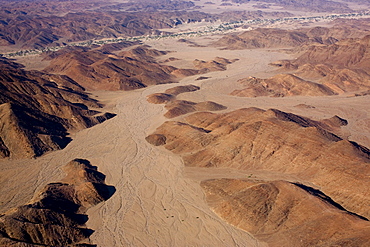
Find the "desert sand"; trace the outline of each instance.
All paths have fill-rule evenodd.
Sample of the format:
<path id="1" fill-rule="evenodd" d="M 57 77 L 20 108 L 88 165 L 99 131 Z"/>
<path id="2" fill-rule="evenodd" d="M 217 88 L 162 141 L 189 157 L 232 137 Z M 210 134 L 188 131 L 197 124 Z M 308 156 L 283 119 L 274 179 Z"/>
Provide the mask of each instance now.
<path id="1" fill-rule="evenodd" d="M 206 202 L 204 193 L 200 185 L 201 180 L 213 178 L 245 178 L 252 173 L 254 179 L 298 181 L 293 177 L 276 173 L 224 169 L 185 168 L 182 159 L 163 148 L 151 145 L 144 139 L 166 120 L 164 105 L 150 104 L 147 100 L 147 96 L 174 87 L 174 84 L 164 84 L 127 92 L 94 92 L 93 96 L 105 105 L 105 110 L 118 114 L 117 116 L 101 124 L 72 135 L 73 140 L 65 149 L 49 153 L 33 160 L 3 161 L 0 177 L 2 199 L 0 213 L 29 201 L 35 192 L 44 187 L 47 183 L 61 180 L 64 176 L 61 166 L 76 158 L 87 159 L 106 175 L 106 183 L 115 187 L 116 191 L 110 199 L 89 209 L 87 227 L 95 230 L 90 239 L 92 243 L 101 246 L 266 246 L 266 244 L 257 240 L 247 232 L 227 224 L 210 209 Z M 266 78 L 276 74 L 276 68 L 267 65 L 277 60 L 295 58 L 289 54 L 275 50 L 220 50 L 210 47 L 192 47 L 172 39 L 158 41 L 150 40 L 146 43 L 156 49 L 175 51 L 159 59 L 164 60 L 169 57 L 175 57 L 179 59 L 165 64 L 186 68 L 190 68 L 194 59 L 209 61 L 217 56 L 239 60 L 227 66 L 228 70 L 207 73 L 208 80 L 196 80 L 199 75 L 184 78 L 176 85 L 186 85 L 191 84 L 201 87 L 198 91 L 180 94 L 177 99 L 197 102 L 214 101 L 227 107 L 226 112 L 245 107 L 274 108 L 319 120 L 337 115 L 349 121 L 343 129 L 344 135 L 350 140 L 365 146 L 370 147 L 370 118 L 367 105 L 370 100 L 370 96 L 352 97 L 345 95 L 318 97 L 310 97 L 298 96 L 282 98 L 263 97 L 253 98 L 245 98 L 228 95 L 232 91 L 241 87 L 236 80 L 250 76 Z M 190 39 L 201 45 L 217 39 L 219 37 L 204 37 Z M 310 107 L 296 107 L 303 104 Z"/>

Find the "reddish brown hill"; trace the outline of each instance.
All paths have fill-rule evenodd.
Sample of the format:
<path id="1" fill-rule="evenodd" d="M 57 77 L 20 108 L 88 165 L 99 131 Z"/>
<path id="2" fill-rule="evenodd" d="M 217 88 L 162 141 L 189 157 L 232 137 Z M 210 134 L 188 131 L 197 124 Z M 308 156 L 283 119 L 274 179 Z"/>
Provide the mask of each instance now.
<path id="1" fill-rule="evenodd" d="M 66 13 L 72 11 L 81 11 L 93 8 L 97 8 L 109 5 L 110 1 L 104 2 L 104 3 L 98 0 L 78 0 L 74 1 L 56 0 L 52 1 L 44 0 L 20 1 L 15 0 L 6 1 L 8 0 L 1 0 L 1 7 L 0 9 L 3 15 L 9 17 L 13 17 L 16 15 L 30 15 L 47 16 L 55 14 L 61 14 Z"/>
<path id="2" fill-rule="evenodd" d="M 351 10 L 346 3 L 340 3 L 335 1 L 325 0 L 312 0 L 302 1 L 282 0 L 263 0 L 261 2 L 275 4 L 289 10 L 289 9 L 296 10 L 315 12 L 347 12 L 351 11 Z M 237 3 L 248 3 L 251 1 L 249 0 L 231 0 L 232 2 Z M 260 2 L 259 0 L 255 2 Z"/>
<path id="3" fill-rule="evenodd" d="M 217 179 L 200 182 L 205 192 L 207 201 L 215 213 L 232 225 L 250 232 L 260 240 L 266 242 L 271 246 L 368 246 L 370 242 L 370 222 L 345 211 L 328 197 L 319 191 L 303 185 L 280 181 L 267 182 L 248 180 Z"/>
<path id="4" fill-rule="evenodd" d="M 173 152 L 182 156 L 186 166 L 209 167 L 229 167 L 246 170 L 251 169 L 285 173 L 294 175 L 304 181 L 310 182 L 321 188 L 323 192 L 346 209 L 369 218 L 370 212 L 367 203 L 370 195 L 368 173 L 369 175 L 370 150 L 355 143 L 344 140 L 326 130 L 327 126 L 322 123 L 292 114 L 286 113 L 276 110 L 270 110 L 266 111 L 255 108 L 247 108 L 223 114 L 205 113 L 195 113 L 187 117 L 185 122 L 178 122 L 170 121 L 165 123 L 156 130 L 154 134 L 164 136 L 165 142 L 164 147 Z"/>
<path id="5" fill-rule="evenodd" d="M 67 130 L 78 130 L 92 126 L 114 116 L 113 114 L 102 114 L 96 111 L 89 110 L 89 107 L 99 108 L 100 106 L 96 101 L 90 98 L 83 92 L 83 88 L 71 79 L 65 76 L 52 75 L 34 71 L 23 71 L 18 64 L 10 63 L 6 59 L 1 60 L 0 85 L 1 89 L 0 102 L 0 122 L 2 127 L 0 131 L 0 144 L 2 157 L 20 158 L 28 158 L 38 156 L 48 151 L 64 148 L 70 140 L 67 136 Z"/>
<path id="6" fill-rule="evenodd" d="M 267 79 L 263 79 L 252 77 L 246 78 L 239 81 L 246 88 L 239 90 L 235 90 L 230 94 L 232 95 L 244 97 L 253 97 L 266 96 L 279 97 L 300 95 L 315 96 L 324 96 L 337 94 L 327 86 L 321 84 L 309 81 L 304 80 L 298 77 L 291 74 L 279 74 Z"/>
<path id="7" fill-rule="evenodd" d="M 85 214 L 87 209 L 97 204 L 110 198 L 115 190 L 113 186 L 107 186 L 105 183 L 105 175 L 97 171 L 97 168 L 93 166 L 86 160 L 75 159 L 65 166 L 65 170 L 67 174 L 66 178 L 61 182 L 48 184 L 30 203 L 11 210 L 0 216 L 0 246 L 7 246 L 88 246 L 88 238 L 94 231 L 83 226 L 88 218 Z"/>
<path id="8" fill-rule="evenodd" d="M 110 9 L 115 10 L 118 8 L 121 10 L 131 11 L 135 12 L 140 11 L 144 12 L 155 11 L 172 10 L 176 11 L 181 10 L 187 10 L 192 8 L 195 6 L 193 2 L 189 1 L 184 1 L 180 0 L 174 1 L 169 0 L 157 1 L 139 0 L 134 2 L 132 1 L 128 1 L 124 3 L 114 4 L 105 8 L 106 9 Z"/>
<path id="9" fill-rule="evenodd" d="M 2 20 L 0 24 L 0 45 L 15 45 L 15 47 L 32 48 L 44 48 L 48 46 L 59 46 L 66 42 L 83 41 L 95 39 L 112 38 L 132 36 L 139 36 L 149 34 L 160 34 L 159 29 L 175 27 L 184 23 L 221 20 L 226 22 L 231 21 L 238 21 L 242 19 L 273 18 L 280 18 L 292 15 L 287 12 L 237 11 L 211 15 L 197 11 L 187 11 L 188 8 L 193 8 L 194 4 L 188 1 L 149 1 L 130 1 L 123 3 L 116 3 L 112 1 L 61 1 L 34 1 L 25 3 L 24 1 L 1 1 L 0 16 Z M 330 4 L 337 3 L 340 10 L 341 4 L 331 1 L 313 1 L 315 6 L 320 5 L 320 13 L 326 9 L 324 3 Z M 304 6 L 308 9 L 311 4 L 286 1 L 284 8 L 296 5 Z M 350 22 L 357 30 L 361 25 L 353 25 L 353 21 L 345 20 L 345 22 Z M 355 37 L 352 32 L 348 37 Z M 337 26 L 343 26 L 342 22 Z M 278 4 L 282 4 L 281 0 Z"/>
<path id="10" fill-rule="evenodd" d="M 138 45 L 141 43 L 137 42 L 121 41 L 123 42 L 112 43 L 104 44 L 96 49 L 98 49 L 100 51 L 107 54 L 111 54 L 111 53 L 119 51 L 123 49 L 131 46 Z"/>
<path id="11" fill-rule="evenodd" d="M 183 100 L 176 100 L 176 96 L 183 93 L 192 92 L 196 91 L 200 89 L 198 86 L 192 85 L 187 85 L 183 86 L 179 86 L 167 89 L 164 93 L 157 93 L 149 95 L 147 99 L 149 103 L 156 104 L 165 104 L 165 107 L 168 111 L 163 115 L 167 118 L 172 118 L 176 117 L 193 112 L 198 111 L 218 111 L 226 109 L 226 107 L 222 105 L 216 103 L 212 101 L 208 101 L 196 103 L 191 101 Z M 156 144 L 157 140 L 157 137 L 150 138 L 147 140 L 153 140 Z"/>
<path id="12" fill-rule="evenodd" d="M 179 86 L 168 89 L 163 93 L 156 93 L 148 96 L 147 101 L 154 104 L 165 104 L 165 107 L 168 111 L 163 115 L 168 118 L 172 118 L 176 117 L 193 112 L 198 111 L 217 111 L 226 109 L 226 107 L 211 101 L 201 102 L 197 103 L 189 101 L 183 100 L 176 100 L 176 96 L 183 93 L 196 91 L 200 89 L 198 86 L 192 85 L 187 85 L 183 86 Z"/>
<path id="13" fill-rule="evenodd" d="M 195 68 L 199 70 L 199 74 L 208 73 L 208 72 L 217 71 L 223 71 L 227 69 L 226 66 L 227 65 L 232 63 L 238 60 L 239 59 L 233 60 L 231 60 L 220 57 L 216 57 L 215 59 L 209 61 L 197 60 L 199 59 L 194 60 L 193 65 L 194 63 Z"/>
<path id="14" fill-rule="evenodd" d="M 187 85 L 183 86 L 177 86 L 166 90 L 165 92 L 166 94 L 170 94 L 176 96 L 180 94 L 188 92 L 192 92 L 196 91 L 200 89 L 200 87 L 193 85 Z"/>
<path id="15" fill-rule="evenodd" d="M 349 20 L 348 24 L 339 22 L 330 28 L 322 27 L 307 28 L 294 30 L 287 30 L 272 28 L 258 28 L 250 31 L 246 31 L 237 35 L 234 34 L 226 35 L 216 42 L 215 41 L 214 45 L 228 49 L 245 49 L 268 48 L 274 48 L 297 47 L 314 44 L 321 45 L 329 45 L 333 44 L 339 40 L 348 39 L 348 37 L 359 38 L 367 34 L 367 30 L 369 29 L 369 25 L 368 20 L 358 20 L 355 24 Z"/>
<path id="16" fill-rule="evenodd" d="M 182 100 L 173 100 L 175 101 L 168 102 L 165 106 L 165 107 L 168 111 L 163 115 L 167 118 L 172 118 L 189 113 L 197 111 L 196 110 L 196 103 L 194 102 Z"/>
<path id="17" fill-rule="evenodd" d="M 314 45 L 304 48 L 305 52 L 295 60 L 289 61 L 285 60 L 275 62 L 271 64 L 305 79 L 312 80 L 321 84 L 320 86 L 326 88 L 335 93 L 340 94 L 346 92 L 366 91 L 370 89 L 370 72 L 369 68 L 370 60 L 369 50 L 370 46 L 370 35 L 359 39 L 348 39 L 342 40 L 330 45 Z M 244 94 L 247 96 L 250 95 L 251 88 L 256 88 L 255 84 L 249 85 Z M 243 90 L 234 93 L 243 94 Z M 262 88 L 257 82 L 258 88 Z"/>
<path id="18" fill-rule="evenodd" d="M 199 74 L 199 71 L 194 69 L 176 69 L 170 73 L 178 78 L 181 78 L 189 76 L 191 76 Z"/>
<path id="19" fill-rule="evenodd" d="M 170 52 L 165 51 L 161 51 L 153 49 L 150 49 L 150 47 L 146 45 L 142 45 L 144 46 L 138 46 L 134 48 L 127 51 L 122 52 L 118 55 L 125 57 L 129 57 L 134 58 L 141 60 L 144 60 L 153 62 L 155 61 L 155 57 L 157 57 L 168 54 Z"/>
<path id="20" fill-rule="evenodd" d="M 332 29 L 330 30 L 334 29 L 344 33 L 343 34 L 342 37 L 345 38 L 350 38 L 348 37 L 355 38 L 360 38 L 366 35 L 370 26 L 369 20 L 370 20 L 369 18 L 363 18 L 355 19 L 357 18 L 349 19 L 345 19 L 338 18 L 340 19 L 336 19 L 332 22 L 334 25 Z M 369 4 L 367 1 L 363 4 Z M 352 1 L 357 1 L 355 0 L 349 0 Z"/>
<path id="21" fill-rule="evenodd" d="M 125 36 L 137 36 L 154 33 L 159 33 L 154 30 L 165 28 L 170 28 L 182 23 L 195 22 L 205 19 L 214 19 L 210 15 L 199 12 L 176 11 L 175 13 L 170 11 L 159 11 L 155 10 L 149 11 L 144 11 L 139 14 L 132 12 L 119 12 L 116 8 L 100 11 L 99 10 L 79 11 L 73 8 L 61 12 L 59 16 L 55 13 L 46 16 L 27 12 L 33 7 L 25 6 L 22 10 L 24 14 L 16 11 L 0 12 L 0 15 L 4 21 L 0 22 L 0 40 L 2 45 L 14 44 L 25 49 L 32 48 L 40 49 L 49 46 L 58 46 L 66 42 L 71 42 L 107 38 L 115 38 Z M 75 12 L 69 12 L 73 9 Z"/>
<path id="22" fill-rule="evenodd" d="M 168 118 L 172 118 L 186 114 L 197 111 L 217 111 L 226 109 L 226 107 L 224 106 L 211 101 L 209 101 L 197 103 L 189 101 L 181 100 L 175 100 L 168 102 L 165 106 L 165 107 L 168 111 L 166 112 L 164 116 Z"/>
<path id="23" fill-rule="evenodd" d="M 358 69 L 362 69 L 369 72 L 370 58 L 369 52 L 370 42 L 370 36 L 365 36 L 364 38 L 358 39 L 349 39 L 338 42 L 332 45 L 322 46 L 312 46 L 308 48 L 306 52 L 297 59 L 294 63 L 300 65 L 308 63 L 313 64 L 323 64 L 336 67 L 337 68 Z"/>
<path id="24" fill-rule="evenodd" d="M 149 95 L 147 99 L 148 102 L 154 104 L 165 104 L 169 102 L 170 101 L 175 98 L 173 95 L 164 93 L 154 93 L 156 94 Z"/>
<path id="25" fill-rule="evenodd" d="M 92 90 L 130 90 L 144 87 L 151 85 L 175 82 L 175 77 L 170 73 L 176 69 L 170 66 L 160 65 L 154 61 L 153 56 L 158 56 L 165 53 L 155 50 L 149 49 L 146 47 L 137 47 L 129 51 L 124 52 L 120 55 L 106 54 L 97 49 L 76 48 L 69 52 L 58 52 L 45 71 L 49 73 L 55 73 L 67 75 L 71 78 L 78 82 L 86 88 Z"/>
<path id="26" fill-rule="evenodd" d="M 365 71 L 361 69 L 336 68 L 330 65 L 318 64 L 317 65 L 311 64 L 304 64 L 294 73 L 300 77 L 314 79 L 333 90 L 334 92 L 338 93 L 360 91 L 365 91 L 370 89 L 370 75 Z"/>
<path id="27" fill-rule="evenodd" d="M 305 43 L 309 41 L 309 37 L 303 32 L 297 31 L 291 31 L 279 29 L 265 29 L 260 28 L 253 30 L 244 32 L 238 35 L 233 34 L 231 35 L 227 35 L 222 38 L 214 44 L 218 46 L 226 47 L 228 49 L 243 49 L 266 48 L 278 48 L 287 47 L 298 46 Z"/>
<path id="28" fill-rule="evenodd" d="M 193 85 L 189 84 L 191 85 L 178 86 L 171 88 L 168 89 L 164 92 L 166 93 L 157 93 L 149 95 L 148 94 L 147 100 L 149 103 L 158 104 L 166 104 L 176 99 L 176 96 L 183 93 L 196 91 L 200 89 L 200 87 Z"/>
<path id="29" fill-rule="evenodd" d="M 218 71 L 223 71 L 227 69 L 227 65 L 232 63 L 238 60 L 238 59 L 229 60 L 229 59 L 218 57 L 214 59 L 209 61 L 205 61 L 197 59 L 193 60 L 194 69 L 175 69 L 171 74 L 175 76 L 180 78 L 199 74 L 204 74 L 209 72 Z"/>
<path id="30" fill-rule="evenodd" d="M 48 46 L 59 46 L 66 42 L 83 41 L 95 39 L 140 36 L 150 34 L 161 34 L 160 29 L 176 27 L 178 25 L 195 22 L 220 20 L 225 21 L 237 21 L 243 19 L 270 18 L 277 18 L 292 15 L 288 12 L 236 11 L 217 14 L 210 14 L 188 10 L 194 8 L 194 3 L 187 1 L 129 1 L 122 3 L 111 1 L 88 1 L 84 0 L 74 1 L 35 1 L 24 3 L 24 1 L 3 1 L 0 8 L 0 16 L 2 20 L 0 24 L 0 45 L 6 45 L 10 44 L 16 47 L 31 48 L 44 48 Z"/>

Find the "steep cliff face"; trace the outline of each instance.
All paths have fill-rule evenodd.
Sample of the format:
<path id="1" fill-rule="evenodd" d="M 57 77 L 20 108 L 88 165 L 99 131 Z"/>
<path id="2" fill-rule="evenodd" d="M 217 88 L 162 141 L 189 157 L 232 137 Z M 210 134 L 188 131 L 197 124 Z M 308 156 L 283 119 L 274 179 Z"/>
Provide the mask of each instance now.
<path id="1" fill-rule="evenodd" d="M 84 225 L 88 219 L 86 214 L 87 209 L 111 197 L 115 190 L 113 186 L 109 186 L 105 184 L 105 175 L 97 171 L 97 167 L 92 166 L 88 160 L 75 159 L 67 164 L 64 168 L 67 175 L 62 182 L 50 183 L 41 191 L 35 197 L 29 204 L 21 206 L 11 210 L 0 216 L 0 245 L 6 246 L 90 246 L 87 238 L 93 233 L 93 229 L 88 229 Z"/>
<path id="2" fill-rule="evenodd" d="M 68 131 L 80 130 L 84 128 L 90 127 L 114 116 L 114 114 L 104 113 L 88 109 L 101 107 L 97 101 L 90 98 L 76 82 L 66 76 L 52 75 L 35 71 L 26 71 L 22 69 L 20 65 L 9 62 L 8 60 L 1 59 L 0 86 L 1 90 L 0 101 L 0 121 L 1 157 L 20 158 L 29 158 L 39 156 L 49 151 L 56 150 L 63 148 L 71 141 L 68 136 Z"/>

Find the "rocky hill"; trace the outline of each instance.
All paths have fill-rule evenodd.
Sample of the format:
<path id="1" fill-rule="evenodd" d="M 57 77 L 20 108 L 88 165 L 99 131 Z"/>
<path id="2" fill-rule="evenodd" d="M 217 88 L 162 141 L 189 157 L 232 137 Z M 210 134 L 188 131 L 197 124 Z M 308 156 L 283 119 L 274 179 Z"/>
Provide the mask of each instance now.
<path id="1" fill-rule="evenodd" d="M 256 2 L 260 2 L 272 4 L 283 7 L 285 9 L 297 10 L 315 12 L 348 12 L 351 10 L 346 3 L 334 1 L 326 0 L 309 0 L 305 1 L 283 0 L 256 0 Z M 231 2 L 238 3 L 247 3 L 251 1 L 249 0 L 231 0 Z"/>
<path id="2" fill-rule="evenodd" d="M 217 103 L 210 101 L 200 102 L 198 103 L 190 101 L 184 100 L 177 100 L 176 96 L 183 93 L 192 92 L 196 91 L 200 89 L 200 87 L 193 85 L 186 85 L 184 86 L 179 86 L 168 89 L 163 93 L 156 93 L 148 96 L 147 101 L 154 104 L 165 104 L 165 107 L 168 111 L 163 115 L 167 118 L 173 118 L 193 112 L 200 111 L 217 111 L 226 109 L 226 107 Z M 156 138 L 154 138 L 154 142 L 156 142 Z M 150 137 L 148 140 L 150 143 Z"/>
<path id="3" fill-rule="evenodd" d="M 300 56 L 296 59 L 295 64 L 302 65 L 307 63 L 314 64 L 323 64 L 336 67 L 342 69 L 361 69 L 367 72 L 370 72 L 369 68 L 370 60 L 370 35 L 361 38 L 353 39 L 348 39 L 342 40 L 331 45 L 321 46 L 311 46 Z"/>
<path id="4" fill-rule="evenodd" d="M 59 14 L 42 15 L 35 13 L 28 13 L 20 10 L 26 10 L 29 8 L 25 8 L 13 6 L 8 8 L 4 7 L 0 14 L 2 18 L 2 22 L 0 22 L 0 45 L 11 46 L 24 49 L 40 49 L 52 46 L 59 46 L 66 42 L 84 41 L 94 39 L 140 36 L 155 33 L 159 34 L 158 29 L 170 28 L 183 23 L 196 22 L 206 19 L 213 19 L 210 15 L 199 12 L 178 11 L 174 12 L 157 11 L 144 11 L 139 14 L 134 12 L 118 11 L 114 8 L 111 10 L 80 11 L 71 12 L 68 10 Z"/>
<path id="5" fill-rule="evenodd" d="M 301 95 L 310 96 L 327 96 L 336 94 L 336 92 L 324 85 L 317 83 L 309 81 L 304 80 L 294 75 L 290 74 L 279 74 L 267 79 L 263 79 L 252 77 L 239 80 L 239 82 L 246 88 L 239 90 L 235 90 L 230 94 L 232 95 L 244 97 L 254 97 L 265 96 L 280 97 Z"/>
<path id="6" fill-rule="evenodd" d="M 19 64 L 13 63 L 6 59 L 0 59 L 0 65 L 1 69 L 0 76 L 0 85 L 1 89 L 0 102 L 0 121 L 1 125 L 0 134 L 0 157 L 4 158 L 8 157 L 13 158 L 29 158 L 42 155 L 46 152 L 63 148 L 71 141 L 68 135 L 68 131 L 74 131 L 89 127 L 104 121 L 114 116 L 114 114 L 106 113 L 103 114 L 95 110 L 91 110 L 88 108 L 100 108 L 101 106 L 97 101 L 92 99 L 85 93 L 83 88 L 70 78 L 66 76 L 48 74 L 36 71 L 24 71 Z"/>
<path id="7" fill-rule="evenodd" d="M 229 223 L 251 233 L 259 239 L 273 246 L 368 246 L 370 242 L 370 223 L 362 218 L 346 211 L 324 194 L 319 191 L 301 184 L 282 181 L 264 181 L 228 179 L 204 180 L 201 185 L 205 192 L 207 201 L 214 212 Z"/>
<path id="8" fill-rule="evenodd" d="M 303 78 L 313 79 L 324 85 L 339 94 L 349 92 L 366 91 L 370 89 L 370 77 L 369 73 L 361 69 L 348 69 L 344 68 L 342 69 L 327 65 L 321 64 L 311 65 L 313 64 L 303 64 L 295 73 L 296 75 Z"/>
<path id="9" fill-rule="evenodd" d="M 240 34 L 234 34 L 226 35 L 218 41 L 214 43 L 214 45 L 222 47 L 225 49 L 244 49 L 267 48 L 282 48 L 287 47 L 298 46 L 303 44 L 309 41 L 309 37 L 305 33 L 298 31 L 285 30 L 277 29 L 265 29 L 259 28 L 254 30 L 244 32 Z"/>
<path id="10" fill-rule="evenodd" d="M 165 107 L 168 111 L 166 112 L 164 116 L 168 118 L 172 118 L 183 115 L 189 113 L 199 111 L 217 111 L 226 109 L 226 107 L 212 101 L 208 101 L 196 103 L 194 102 L 183 100 L 175 100 L 166 104 Z"/>
<path id="11" fill-rule="evenodd" d="M 370 213 L 366 204 L 369 199 L 369 181 L 366 174 L 369 174 L 370 150 L 353 142 L 347 141 L 332 133 L 333 129 L 327 123 L 315 121 L 303 117 L 273 109 L 267 111 L 255 108 L 246 108 L 223 114 L 218 114 L 206 112 L 195 113 L 186 117 L 184 122 L 169 121 L 160 126 L 154 133 L 157 137 L 161 137 L 163 146 L 182 157 L 186 166 L 207 167 L 228 167 L 243 170 L 251 169 L 268 171 L 294 175 L 302 181 L 314 184 L 324 193 L 347 210 L 365 217 L 370 218 Z"/>
<path id="12" fill-rule="evenodd" d="M 177 69 L 171 66 L 161 65 L 156 62 L 154 57 L 165 54 L 165 52 L 150 49 L 147 47 L 137 47 L 127 51 L 117 54 L 110 53 L 105 47 L 95 49 L 91 48 L 73 47 L 75 48 L 68 48 L 68 53 L 63 49 L 51 55 L 52 59 L 48 67 L 44 71 L 48 73 L 61 74 L 66 75 L 78 82 L 87 89 L 92 90 L 131 90 L 141 88 L 152 85 L 176 82 L 176 77 L 170 74 Z"/>
<path id="13" fill-rule="evenodd" d="M 209 61 L 194 60 L 194 69 L 180 69 L 157 62 L 157 58 L 168 53 L 167 51 L 161 51 L 153 49 L 147 46 L 134 46 L 130 49 L 118 52 L 121 49 L 137 43 L 126 42 L 114 45 L 105 45 L 101 47 L 92 48 L 82 47 L 68 47 L 48 55 L 45 59 L 51 59 L 50 65 L 43 70 L 49 73 L 66 75 L 76 81 L 89 90 L 131 90 L 159 84 L 172 83 L 177 82 L 178 78 L 215 71 L 226 70 L 227 65 L 236 61 L 218 57 Z"/>
<path id="14" fill-rule="evenodd" d="M 175 0 L 176 1 L 170 0 L 164 0 L 160 1 L 156 0 L 140 0 L 136 1 L 127 1 L 124 3 L 113 3 L 108 6 L 106 6 L 99 9 L 103 11 L 109 10 L 133 12 L 139 12 L 137 11 L 143 12 L 166 11 L 173 11 L 188 10 L 192 9 L 196 6 L 193 2 L 189 1 Z"/>
<path id="15" fill-rule="evenodd" d="M 67 164 L 64 168 L 66 175 L 63 181 L 46 185 L 44 189 L 39 192 L 29 204 L 23 205 L 9 211 L 4 214 L 0 215 L 0 246 L 91 246 L 88 239 L 94 230 L 86 228 L 85 224 L 88 219 L 86 212 L 89 208 L 99 203 L 108 199 L 113 195 L 115 188 L 105 184 L 105 175 L 97 171 L 97 167 L 92 166 L 88 160 L 75 159 Z"/>
<path id="16" fill-rule="evenodd" d="M 175 27 L 182 24 L 206 21 L 212 22 L 218 20 L 226 22 L 231 21 L 237 21 L 241 19 L 276 18 L 291 16 L 289 12 L 233 11 L 217 14 L 208 14 L 197 11 L 193 2 L 189 1 L 127 1 L 123 4 L 112 1 L 88 1 L 84 0 L 72 1 L 46 1 L 40 0 L 30 2 L 18 1 L 1 1 L 0 14 L 1 19 L 0 26 L 0 46 L 9 46 L 15 49 L 41 49 L 47 47 L 60 46 L 66 43 L 96 39 L 139 36 L 150 34 L 160 34 L 160 29 Z M 345 4 L 331 1 L 321 1 L 313 0 L 304 2 L 290 1 L 277 1 L 271 0 L 272 3 L 288 8 L 316 11 L 319 5 L 320 12 L 327 11 L 343 12 L 351 10 Z M 236 3 L 243 3 L 241 0 L 232 0 Z"/>
<path id="17" fill-rule="evenodd" d="M 201 74 L 210 72 L 215 71 L 223 71 L 227 69 L 227 65 L 237 61 L 238 59 L 234 60 L 236 59 L 231 60 L 224 58 L 220 57 L 216 57 L 215 59 L 208 61 L 199 60 L 197 59 L 193 61 L 193 63 L 196 69 L 200 70 L 199 71 L 198 73 Z"/>
<path id="18" fill-rule="evenodd" d="M 271 96 L 275 97 L 301 95 L 314 96 L 319 96 L 341 94 L 348 92 L 367 92 L 370 88 L 370 69 L 369 71 L 370 59 L 369 53 L 370 47 L 370 36 L 366 36 L 362 38 L 343 39 L 332 44 L 312 44 L 308 46 L 301 45 L 302 53 L 295 59 L 290 61 L 286 60 L 279 61 L 269 64 L 279 68 L 280 70 L 289 73 L 279 74 L 270 78 L 264 79 L 252 77 L 242 79 L 238 81 L 246 88 L 233 91 L 231 95 L 246 97 Z M 318 33 L 325 33 L 327 30 L 317 29 L 311 29 L 311 32 Z"/>
<path id="19" fill-rule="evenodd" d="M 338 20 L 334 22 L 333 27 L 323 27 L 305 28 L 292 30 L 288 30 L 273 28 L 258 28 L 250 31 L 246 31 L 239 34 L 232 34 L 226 35 L 213 44 L 224 49 L 247 49 L 270 48 L 290 48 L 303 46 L 303 48 L 308 45 L 329 45 L 333 44 L 339 40 L 347 39 L 348 37 L 359 38 L 365 36 L 369 27 L 368 21 L 365 19 L 363 20 L 350 20 L 346 22 Z"/>
<path id="20" fill-rule="evenodd" d="M 47 47 L 60 46 L 70 42 L 84 41 L 96 39 L 139 36 L 151 34 L 160 34 L 159 29 L 171 28 L 184 24 L 205 21 L 213 22 L 217 20 L 228 21 L 233 21 L 242 19 L 267 18 L 290 16 L 289 12 L 235 11 L 211 15 L 197 11 L 195 4 L 190 1 L 172 0 L 161 1 L 151 0 L 127 1 L 120 3 L 113 1 L 92 1 L 80 0 L 71 2 L 60 0 L 54 1 L 38 0 L 25 2 L 21 1 L 9 1 L 1 0 L 0 14 L 1 20 L 0 25 L 0 46 L 9 46 L 15 50 L 24 49 L 42 49 Z"/>

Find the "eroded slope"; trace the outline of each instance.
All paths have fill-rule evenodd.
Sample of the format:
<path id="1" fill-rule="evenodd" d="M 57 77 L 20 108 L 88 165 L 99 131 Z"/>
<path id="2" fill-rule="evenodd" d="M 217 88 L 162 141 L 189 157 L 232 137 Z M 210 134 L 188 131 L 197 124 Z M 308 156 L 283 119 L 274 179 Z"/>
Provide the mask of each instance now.
<path id="1" fill-rule="evenodd" d="M 52 56 L 51 65 L 44 69 L 46 72 L 66 75 L 78 82 L 86 88 L 92 90 L 131 90 L 145 87 L 149 85 L 153 85 L 167 83 L 171 83 L 176 81 L 176 77 L 171 74 L 176 68 L 170 66 L 160 65 L 154 61 L 154 57 L 165 54 L 163 52 L 152 50 L 145 47 L 137 47 L 129 51 L 123 52 L 117 55 L 111 53 L 104 46 L 102 49 L 93 49 L 78 47 L 67 52 L 59 51 Z"/>
<path id="2" fill-rule="evenodd" d="M 356 213 L 365 217 L 369 217 L 370 213 L 366 203 L 369 195 L 369 157 L 370 151 L 366 148 L 352 142 L 347 141 L 332 133 L 333 128 L 322 122 L 314 121 L 306 118 L 272 109 L 267 111 L 256 108 L 246 108 L 223 114 L 218 114 L 203 112 L 193 114 L 187 117 L 185 122 L 170 121 L 165 123 L 154 132 L 157 138 L 162 138 L 164 147 L 173 152 L 182 156 L 186 166 L 201 167 L 229 167 L 244 170 L 251 169 L 280 172 L 297 176 L 303 181 L 310 182 L 321 188 L 324 193 L 348 210 Z"/>
<path id="3" fill-rule="evenodd" d="M 271 246 L 368 246 L 370 242 L 370 223 L 362 218 L 345 211 L 328 197 L 319 191 L 303 185 L 291 183 L 284 181 L 263 181 L 228 179 L 204 180 L 201 185 L 205 192 L 207 201 L 214 212 L 231 224 L 252 233 L 259 239 L 266 242 Z"/>
<path id="4" fill-rule="evenodd" d="M 106 113 L 103 114 L 95 110 L 91 110 L 88 108 L 100 108 L 101 106 L 97 101 L 92 99 L 85 93 L 83 88 L 70 78 L 65 76 L 52 75 L 35 71 L 24 71 L 19 64 L 12 63 L 5 59 L 1 59 L 0 85 L 1 89 L 0 104 L 0 129 L 1 157 L 20 158 L 28 158 L 42 155 L 46 152 L 63 148 L 71 141 L 68 136 L 68 131 L 80 130 L 84 128 L 90 127 L 114 116 L 114 114 Z"/>
<path id="5" fill-rule="evenodd" d="M 97 171 L 97 167 L 92 166 L 88 160 L 75 159 L 67 164 L 64 168 L 66 175 L 63 181 L 56 183 L 50 183 L 41 191 L 35 197 L 30 203 L 11 210 L 0 216 L 0 245 L 6 246 L 90 246 L 87 238 L 93 233 L 93 229 L 88 229 L 84 225 L 88 219 L 86 214 L 87 209 L 97 204 L 110 198 L 115 190 L 113 186 L 109 186 L 105 184 L 105 175 Z"/>

